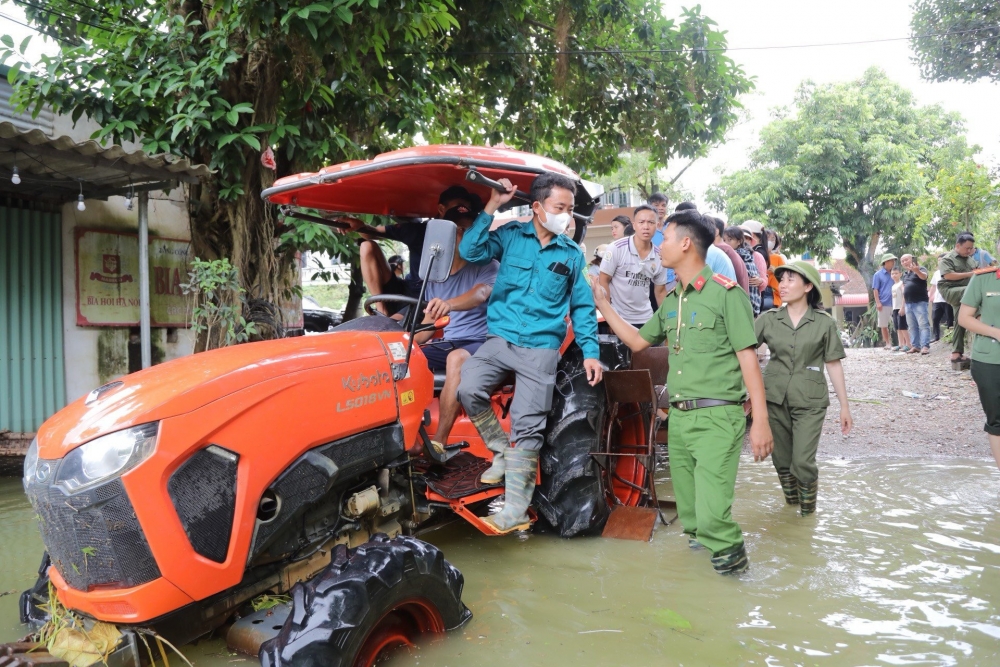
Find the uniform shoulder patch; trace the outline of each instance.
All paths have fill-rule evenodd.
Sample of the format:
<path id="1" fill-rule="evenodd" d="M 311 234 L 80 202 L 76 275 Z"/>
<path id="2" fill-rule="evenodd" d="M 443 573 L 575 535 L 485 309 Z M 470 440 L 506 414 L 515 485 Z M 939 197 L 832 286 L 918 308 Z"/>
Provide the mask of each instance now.
<path id="1" fill-rule="evenodd" d="M 981 275 L 991 273 L 998 273 L 1000 276 L 1000 270 L 996 267 L 984 267 L 973 270 L 974 275 Z"/>
<path id="2" fill-rule="evenodd" d="M 737 286 L 739 284 L 737 282 L 723 275 L 715 273 L 712 277 L 713 280 L 727 289 L 727 290 Z"/>
<path id="3" fill-rule="evenodd" d="M 831 313 L 824 309 L 815 309 L 814 312 L 822 314 L 832 319 L 833 319 L 833 315 Z"/>

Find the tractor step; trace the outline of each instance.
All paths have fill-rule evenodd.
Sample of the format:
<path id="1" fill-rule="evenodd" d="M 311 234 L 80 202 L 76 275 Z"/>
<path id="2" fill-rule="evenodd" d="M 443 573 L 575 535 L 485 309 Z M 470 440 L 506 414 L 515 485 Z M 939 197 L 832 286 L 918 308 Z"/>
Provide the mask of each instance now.
<path id="1" fill-rule="evenodd" d="M 265 641 L 277 636 L 292 608 L 291 602 L 266 609 L 262 609 L 239 619 L 230 627 L 226 634 L 226 641 L 229 648 L 240 653 L 256 657 L 259 653 L 260 647 Z"/>
<path id="2" fill-rule="evenodd" d="M 442 466 L 430 466 L 424 470 L 420 470 L 430 491 L 444 499 L 455 500 L 468 497 L 489 490 L 503 487 L 503 482 L 495 484 L 483 484 L 479 477 L 491 466 L 491 462 L 463 451 L 457 454 Z"/>
<path id="3" fill-rule="evenodd" d="M 39 644 L 35 642 L 14 642 L 12 643 L 0 644 L 0 667 L 68 667 L 68 662 L 64 659 L 52 655 Z"/>

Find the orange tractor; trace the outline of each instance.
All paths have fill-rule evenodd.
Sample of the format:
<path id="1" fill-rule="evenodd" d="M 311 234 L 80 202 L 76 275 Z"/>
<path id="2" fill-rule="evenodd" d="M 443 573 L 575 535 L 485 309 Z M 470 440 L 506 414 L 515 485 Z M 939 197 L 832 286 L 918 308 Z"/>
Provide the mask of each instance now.
<path id="1" fill-rule="evenodd" d="M 414 537 L 458 516 L 490 535 L 482 518 L 504 488 L 478 480 L 492 458 L 467 417 L 459 417 L 444 455 L 435 454 L 426 434 L 436 426 L 437 398 L 443 379 L 430 371 L 414 335 L 447 323 L 426 325 L 374 315 L 352 320 L 324 334 L 239 345 L 177 359 L 103 385 L 57 413 L 41 427 L 25 461 L 24 485 L 38 518 L 46 550 L 36 586 L 21 597 L 21 619 L 36 628 L 46 621 L 49 586 L 63 605 L 88 620 L 114 624 L 121 634 L 112 656 L 116 664 L 139 667 L 143 637 L 153 632 L 178 645 L 224 629 L 231 646 L 260 656 L 263 665 L 371 665 L 390 648 L 412 643 L 419 634 L 456 629 L 472 616 L 461 600 L 463 578 L 436 548 Z M 580 350 L 567 330 L 533 504 L 540 524 L 564 536 L 600 533 L 615 506 L 656 506 L 651 473 L 654 405 L 609 400 L 605 387 L 587 385 Z M 584 182 L 563 164 L 514 150 L 428 145 L 281 179 L 263 195 L 291 216 L 313 217 L 316 210 L 424 219 L 437 213 L 435 194 L 458 182 L 486 194 L 498 178 L 509 178 L 521 191 L 546 170 L 568 175 L 578 184 L 576 239 L 581 240 L 597 200 Z M 422 278 L 439 281 L 448 275 L 455 250 L 454 223 L 436 219 L 427 223 Z M 601 337 L 601 360 L 610 371 L 630 372 L 630 352 L 613 337 Z M 515 385 L 497 389 L 492 404 L 505 429 Z M 290 596 L 291 603 L 255 613 L 249 603 L 265 594 Z M 53 661 L 45 652 L 16 654 L 20 662 Z"/>

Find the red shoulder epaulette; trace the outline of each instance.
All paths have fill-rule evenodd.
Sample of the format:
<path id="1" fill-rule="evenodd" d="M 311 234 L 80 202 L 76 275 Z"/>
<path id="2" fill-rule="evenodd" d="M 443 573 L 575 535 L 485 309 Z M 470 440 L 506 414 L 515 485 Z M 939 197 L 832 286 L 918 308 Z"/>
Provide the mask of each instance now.
<path id="1" fill-rule="evenodd" d="M 737 282 L 723 275 L 717 273 L 712 276 L 713 280 L 727 289 L 731 289 L 739 284 Z"/>

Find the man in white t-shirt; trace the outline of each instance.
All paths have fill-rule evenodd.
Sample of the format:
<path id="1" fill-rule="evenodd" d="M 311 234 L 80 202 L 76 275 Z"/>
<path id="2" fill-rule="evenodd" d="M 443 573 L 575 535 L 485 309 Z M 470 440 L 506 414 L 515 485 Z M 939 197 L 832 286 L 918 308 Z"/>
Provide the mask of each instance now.
<path id="1" fill-rule="evenodd" d="M 652 283 L 657 305 L 665 298 L 666 269 L 661 264 L 659 249 L 652 242 L 658 220 L 656 210 L 647 204 L 635 208 L 633 219 L 634 234 L 616 241 L 607 248 L 601 264 L 600 283 L 610 295 L 611 305 L 624 320 L 634 326 L 641 327 L 653 316 L 653 310 L 649 299 L 650 287 Z"/>
<path id="2" fill-rule="evenodd" d="M 932 303 L 932 337 L 931 342 L 937 342 L 941 337 L 940 326 L 943 321 L 947 327 L 954 327 L 954 314 L 952 306 L 946 301 L 937 286 L 941 278 L 941 271 L 935 271 L 930 281 L 929 295 Z"/>

